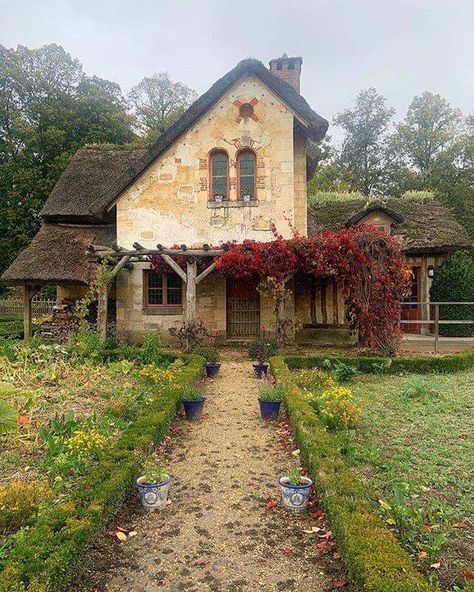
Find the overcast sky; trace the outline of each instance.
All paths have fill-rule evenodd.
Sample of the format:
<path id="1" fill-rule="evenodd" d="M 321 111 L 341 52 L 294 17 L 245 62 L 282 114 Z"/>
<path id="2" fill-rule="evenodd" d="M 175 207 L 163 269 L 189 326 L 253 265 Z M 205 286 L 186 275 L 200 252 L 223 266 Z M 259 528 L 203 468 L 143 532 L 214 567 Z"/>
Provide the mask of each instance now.
<path id="1" fill-rule="evenodd" d="M 303 56 L 302 93 L 314 109 L 329 120 L 338 112 L 351 104 L 360 89 L 375 86 L 396 109 L 399 116 L 404 113 L 411 98 L 425 90 L 436 91 L 466 112 L 474 112 L 474 0 L 148 0 L 0 0 L 0 43 L 8 47 L 22 44 L 32 48 L 53 42 L 60 44 L 73 56 L 79 58 L 86 72 L 118 82 L 126 92 L 143 77 L 163 70 L 202 93 L 218 78 L 246 57 L 258 58 L 267 65 L 269 60 L 282 54 Z"/>

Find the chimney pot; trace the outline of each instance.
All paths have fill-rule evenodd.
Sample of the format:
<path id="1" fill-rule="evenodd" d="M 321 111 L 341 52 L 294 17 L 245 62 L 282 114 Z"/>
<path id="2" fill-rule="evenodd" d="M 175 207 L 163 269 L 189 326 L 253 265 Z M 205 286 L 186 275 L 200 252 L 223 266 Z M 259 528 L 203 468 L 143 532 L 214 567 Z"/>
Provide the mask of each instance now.
<path id="1" fill-rule="evenodd" d="M 302 57 L 290 57 L 285 53 L 279 58 L 270 60 L 269 65 L 270 72 L 276 76 L 290 84 L 299 94 L 300 92 L 300 88 L 301 68 L 303 61 Z"/>

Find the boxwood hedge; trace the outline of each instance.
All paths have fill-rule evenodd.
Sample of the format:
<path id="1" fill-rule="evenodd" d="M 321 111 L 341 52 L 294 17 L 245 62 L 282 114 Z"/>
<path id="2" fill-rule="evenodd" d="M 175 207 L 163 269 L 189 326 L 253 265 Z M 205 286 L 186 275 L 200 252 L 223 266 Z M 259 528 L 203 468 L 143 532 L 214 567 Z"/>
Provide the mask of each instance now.
<path id="1" fill-rule="evenodd" d="M 365 357 L 336 356 L 286 356 L 285 361 L 290 369 L 322 368 L 325 360 L 339 361 L 355 367 L 363 373 L 385 373 L 389 374 L 400 373 L 454 373 L 474 366 L 474 347 L 463 352 L 436 356 L 408 356 L 393 358 L 369 356 Z"/>
<path id="2" fill-rule="evenodd" d="M 144 458 L 153 443 L 158 444 L 164 436 L 179 406 L 182 392 L 186 387 L 197 382 L 203 370 L 204 360 L 197 356 L 189 356 L 185 367 L 180 370 L 172 384 L 150 401 L 144 405 L 134 422 L 124 431 L 92 473 L 82 481 L 74 492 L 60 503 L 52 506 L 42 513 L 33 527 L 21 530 L 12 537 L 10 546 L 6 551 L 6 558 L 1 562 L 0 581 L 0 592 L 58 592 L 64 589 L 71 580 L 78 565 L 99 533 L 132 490 Z"/>
<path id="3" fill-rule="evenodd" d="M 400 546 L 394 536 L 379 517 L 362 483 L 350 472 L 332 438 L 316 415 L 299 388 L 292 381 L 292 373 L 282 357 L 275 357 L 270 360 L 272 372 L 278 383 L 282 385 L 284 401 L 288 411 L 295 438 L 307 467 L 311 474 L 322 503 L 329 518 L 335 539 L 348 571 L 351 580 L 357 589 L 366 592 L 431 592 L 435 591 L 416 570 L 409 556 Z M 297 358 L 291 357 L 293 367 L 302 367 Z"/>

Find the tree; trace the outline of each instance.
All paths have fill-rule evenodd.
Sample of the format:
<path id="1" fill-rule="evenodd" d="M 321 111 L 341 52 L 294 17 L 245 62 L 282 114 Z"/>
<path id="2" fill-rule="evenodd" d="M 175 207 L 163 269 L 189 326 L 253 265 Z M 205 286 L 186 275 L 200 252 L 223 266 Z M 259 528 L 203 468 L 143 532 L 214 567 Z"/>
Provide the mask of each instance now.
<path id="1" fill-rule="evenodd" d="M 87 78 L 78 59 L 73 59 L 62 47 L 52 44 L 33 50 L 20 46 L 11 50 L 0 45 L 0 206 L 3 214 L 0 220 L 0 272 L 4 270 L 33 236 L 40 224 L 39 211 L 74 152 L 85 144 L 102 142 L 125 143 L 134 139 L 130 116 L 126 113 L 124 100 L 119 85 L 93 76 Z"/>
<path id="2" fill-rule="evenodd" d="M 197 93 L 182 83 L 173 81 L 167 73 L 163 72 L 152 76 L 144 78 L 139 84 L 132 88 L 129 94 L 137 121 L 138 130 L 151 140 L 155 139 L 174 123 L 197 97 Z"/>
<path id="3" fill-rule="evenodd" d="M 461 120 L 461 112 L 457 109 L 452 108 L 450 104 L 439 95 L 426 91 L 420 96 L 414 97 L 410 104 L 404 121 L 398 125 L 395 140 L 400 154 L 407 158 L 409 164 L 419 171 L 426 171 L 431 167 L 437 156 L 455 142 L 459 134 L 459 124 Z"/>
<path id="4" fill-rule="evenodd" d="M 354 109 L 347 109 L 334 118 L 335 125 L 341 126 L 345 134 L 339 159 L 339 164 L 347 170 L 353 182 L 352 190 L 361 192 L 365 195 L 377 194 L 386 192 L 391 180 L 395 160 L 394 155 L 387 141 L 390 124 L 395 111 L 385 105 L 386 99 L 373 88 L 359 92 Z"/>
<path id="5" fill-rule="evenodd" d="M 474 254 L 468 251 L 457 251 L 449 256 L 436 270 L 430 292 L 430 299 L 435 302 L 474 302 Z M 440 318 L 446 320 L 469 320 L 474 321 L 474 306 L 462 305 L 440 306 Z M 446 336 L 474 336 L 474 325 L 464 325 L 460 324 L 448 325 L 440 324 L 440 334 Z"/>

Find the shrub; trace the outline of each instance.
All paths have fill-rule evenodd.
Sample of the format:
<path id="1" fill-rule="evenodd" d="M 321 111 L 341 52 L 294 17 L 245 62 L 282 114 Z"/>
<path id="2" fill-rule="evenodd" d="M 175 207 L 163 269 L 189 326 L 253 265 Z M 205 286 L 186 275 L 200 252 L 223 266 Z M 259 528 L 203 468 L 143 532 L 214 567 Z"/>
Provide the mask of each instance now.
<path id="1" fill-rule="evenodd" d="M 150 461 L 145 462 L 143 468 L 143 483 L 149 484 L 160 483 L 168 479 L 169 475 L 163 465 L 157 465 L 153 462 L 149 460 Z"/>
<path id="2" fill-rule="evenodd" d="M 14 319 L 16 320 L 0 321 L 0 339 L 17 340 L 22 338 L 24 330 L 23 325 L 23 321 L 20 319 Z"/>
<path id="3" fill-rule="evenodd" d="M 198 355 L 204 358 L 206 363 L 213 364 L 219 362 L 219 353 L 216 347 L 210 346 L 196 346 L 193 351 L 194 355 Z"/>
<path id="4" fill-rule="evenodd" d="M 256 360 L 261 364 L 266 363 L 270 358 L 276 354 L 277 348 L 276 343 L 265 339 L 258 339 L 251 342 L 248 347 L 248 352 L 250 359 Z"/>
<path id="5" fill-rule="evenodd" d="M 467 251 L 457 251 L 444 260 L 440 266 L 436 269 L 430 291 L 430 300 L 436 302 L 474 302 L 474 253 Z M 440 319 L 447 320 L 469 320 L 474 321 L 474 306 L 458 305 L 442 305 L 440 309 Z M 468 336 L 474 336 L 474 325 L 446 325 L 440 324 L 440 335 L 461 337 Z"/>
<path id="6" fill-rule="evenodd" d="M 354 587 L 365 592 L 435 592 L 435 588 L 431 587 L 415 569 L 408 554 L 401 548 L 394 536 L 386 527 L 378 515 L 366 489 L 345 465 L 335 438 L 327 432 L 323 424 L 310 406 L 305 395 L 292 380 L 293 375 L 281 357 L 275 357 L 270 360 L 272 372 L 283 388 L 284 398 L 296 441 L 313 479 L 321 501 L 329 518 L 335 539 Z"/>
<path id="7" fill-rule="evenodd" d="M 349 382 L 360 372 L 357 368 L 353 366 L 336 359 L 337 360 L 326 359 L 323 364 L 324 368 L 331 372 L 337 381 L 338 382 Z"/>
<path id="8" fill-rule="evenodd" d="M 327 388 L 334 386 L 334 380 L 328 373 L 318 369 L 302 369 L 294 372 L 292 378 L 293 382 L 306 391 L 315 392 L 319 392 Z"/>
<path id="9" fill-rule="evenodd" d="M 195 387 L 191 388 L 185 389 L 182 395 L 182 400 L 187 401 L 198 401 L 203 399 L 203 396 L 201 392 L 198 388 Z"/>
<path id="10" fill-rule="evenodd" d="M 145 366 L 140 370 L 140 377 L 146 382 L 152 384 L 168 384 L 172 382 L 174 377 L 173 369 L 169 368 L 161 368 L 152 363 Z"/>
<path id="11" fill-rule="evenodd" d="M 360 410 L 350 399 L 324 399 L 320 406 L 320 413 L 323 421 L 330 430 L 346 430 L 354 427 L 355 426 L 360 415 Z"/>
<path id="12" fill-rule="evenodd" d="M 149 364 L 154 363 L 161 364 L 163 360 L 162 355 L 162 349 L 163 345 L 161 332 L 157 329 L 156 331 L 148 333 L 144 336 L 143 346 L 142 348 L 143 354 L 143 358 L 144 362 Z"/>
<path id="13" fill-rule="evenodd" d="M 69 455 L 78 459 L 85 460 L 100 457 L 106 447 L 107 439 L 95 429 L 89 430 L 77 430 L 65 443 L 65 447 Z"/>
<path id="14" fill-rule="evenodd" d="M 274 387 L 268 386 L 261 386 L 259 390 L 259 400 L 264 401 L 273 402 L 277 402 L 282 401 L 283 395 L 281 386 Z"/>
<path id="15" fill-rule="evenodd" d="M 103 360 L 106 347 L 105 348 L 105 343 L 101 336 L 96 332 L 88 329 L 80 329 L 77 333 L 73 334 L 71 338 L 69 349 L 71 353 L 75 353 L 81 360 L 90 359 L 98 361 Z"/>
<path id="16" fill-rule="evenodd" d="M 11 533 L 21 528 L 32 524 L 37 515 L 41 505 L 46 503 L 52 499 L 53 495 L 47 484 L 40 482 L 29 482 L 14 480 L 0 486 L 0 531 Z"/>

